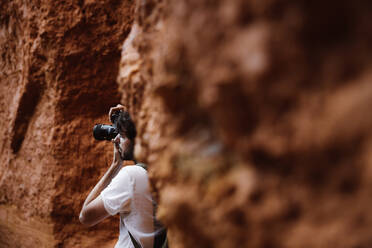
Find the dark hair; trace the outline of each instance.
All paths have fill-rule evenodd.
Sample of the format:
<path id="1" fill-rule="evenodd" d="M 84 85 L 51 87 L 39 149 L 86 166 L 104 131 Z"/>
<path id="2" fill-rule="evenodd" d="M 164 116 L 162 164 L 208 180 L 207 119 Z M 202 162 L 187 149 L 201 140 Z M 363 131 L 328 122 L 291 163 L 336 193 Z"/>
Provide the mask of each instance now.
<path id="1" fill-rule="evenodd" d="M 120 130 L 124 131 L 127 138 L 134 142 L 134 140 L 137 134 L 136 128 L 134 123 L 131 118 L 129 112 L 125 111 L 120 111 L 116 123 L 116 127 Z"/>

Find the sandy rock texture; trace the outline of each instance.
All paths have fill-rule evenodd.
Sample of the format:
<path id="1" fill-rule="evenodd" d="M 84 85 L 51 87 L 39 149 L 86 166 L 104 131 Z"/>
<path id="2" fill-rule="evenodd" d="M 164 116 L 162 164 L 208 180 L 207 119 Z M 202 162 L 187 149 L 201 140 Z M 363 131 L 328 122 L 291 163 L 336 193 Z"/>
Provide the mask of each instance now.
<path id="1" fill-rule="evenodd" d="M 370 1 L 259 1 L 229 0 L 155 1 L 137 1 L 135 23 L 123 46 L 118 81 L 123 103 L 128 105 L 136 121 L 139 132 L 136 148 L 136 156 L 149 164 L 152 181 L 160 202 L 159 216 L 168 227 L 171 247 L 340 247 L 372 247 L 372 219 L 369 211 L 372 200 L 372 117 L 369 112 L 372 102 L 371 31 L 372 25 L 369 19 Z"/>
<path id="2" fill-rule="evenodd" d="M 98 122 L 107 122 L 107 112 L 109 107 L 120 101 L 116 80 L 120 58 L 121 45 L 128 34 L 133 20 L 133 1 L 30 1 L 6 0 L 1 2 L 0 19 L 0 169 L 0 247 L 113 247 L 118 232 L 116 220 L 108 221 L 93 229 L 83 229 L 78 220 L 80 208 L 89 190 L 111 161 L 111 146 L 93 141 L 91 132 L 93 125 Z"/>
<path id="3" fill-rule="evenodd" d="M 208 247 L 292 248 L 307 247 L 367 248 L 372 246 L 372 219 L 369 210 L 372 200 L 372 116 L 368 113 L 372 102 L 372 42 L 370 14 L 371 1 L 355 1 L 223 0 L 209 1 L 205 0 L 71 1 L 3 0 L 0 11 L 0 247 L 113 247 L 118 235 L 118 219 L 112 219 L 86 230 L 78 223 L 78 213 L 86 195 L 111 162 L 112 153 L 110 144 L 93 141 L 91 130 L 94 123 L 107 123 L 107 109 L 120 101 L 128 107 L 137 125 L 136 158 L 148 164 L 154 193 L 159 202 L 158 216 L 168 228 L 171 248 Z"/>

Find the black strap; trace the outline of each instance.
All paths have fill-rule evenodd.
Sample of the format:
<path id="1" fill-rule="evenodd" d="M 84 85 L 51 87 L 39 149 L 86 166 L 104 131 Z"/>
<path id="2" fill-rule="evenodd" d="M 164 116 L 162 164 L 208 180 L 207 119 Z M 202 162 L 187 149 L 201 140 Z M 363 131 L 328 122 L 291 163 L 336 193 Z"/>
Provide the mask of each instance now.
<path id="1" fill-rule="evenodd" d="M 167 230 L 165 229 L 160 232 L 160 233 L 155 236 L 154 241 L 154 248 L 168 248 L 167 235 Z M 135 248 L 142 248 L 140 244 L 139 244 L 128 230 L 128 233 Z"/>
<path id="2" fill-rule="evenodd" d="M 168 247 L 167 242 L 167 229 L 164 228 L 161 232 L 156 235 L 155 234 L 154 243 L 154 248 L 166 248 Z"/>
<path id="3" fill-rule="evenodd" d="M 142 248 L 140 244 L 136 241 L 129 231 L 128 229 L 128 231 L 129 235 L 135 248 Z"/>
<path id="4" fill-rule="evenodd" d="M 154 240 L 154 248 L 168 248 L 167 235 L 167 229 L 163 228 L 165 229 L 155 235 Z M 142 248 L 140 244 L 139 244 L 128 230 L 128 233 L 130 237 L 135 248 Z M 138 163 L 135 161 L 137 166 L 139 166 L 143 168 L 147 171 L 147 165 L 142 163 Z M 154 216 L 155 218 L 155 213 L 157 209 L 157 205 L 154 203 L 153 202 Z"/>
<path id="5" fill-rule="evenodd" d="M 147 165 L 142 163 L 138 163 L 134 160 L 136 164 L 136 165 L 141 167 L 147 171 Z"/>

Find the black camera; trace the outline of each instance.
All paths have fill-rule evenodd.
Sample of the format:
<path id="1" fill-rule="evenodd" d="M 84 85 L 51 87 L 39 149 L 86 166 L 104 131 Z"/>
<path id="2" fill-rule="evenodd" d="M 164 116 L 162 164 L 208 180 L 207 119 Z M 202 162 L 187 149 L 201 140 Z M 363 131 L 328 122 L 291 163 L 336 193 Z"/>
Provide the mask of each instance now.
<path id="1" fill-rule="evenodd" d="M 96 124 L 93 129 L 93 135 L 96 140 L 107 140 L 109 141 L 115 138 L 119 133 L 119 131 L 117 127 L 117 119 L 118 121 L 120 111 L 115 111 L 110 117 L 110 119 L 113 124 L 113 125 L 100 124 Z"/>

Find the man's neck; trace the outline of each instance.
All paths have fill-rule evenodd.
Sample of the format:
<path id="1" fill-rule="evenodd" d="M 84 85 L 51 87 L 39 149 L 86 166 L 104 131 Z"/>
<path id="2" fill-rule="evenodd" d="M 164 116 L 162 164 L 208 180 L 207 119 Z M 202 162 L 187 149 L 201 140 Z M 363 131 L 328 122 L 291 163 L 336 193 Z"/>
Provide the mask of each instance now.
<path id="1" fill-rule="evenodd" d="M 122 166 L 133 165 L 135 165 L 136 164 L 134 160 L 123 160 Z"/>

